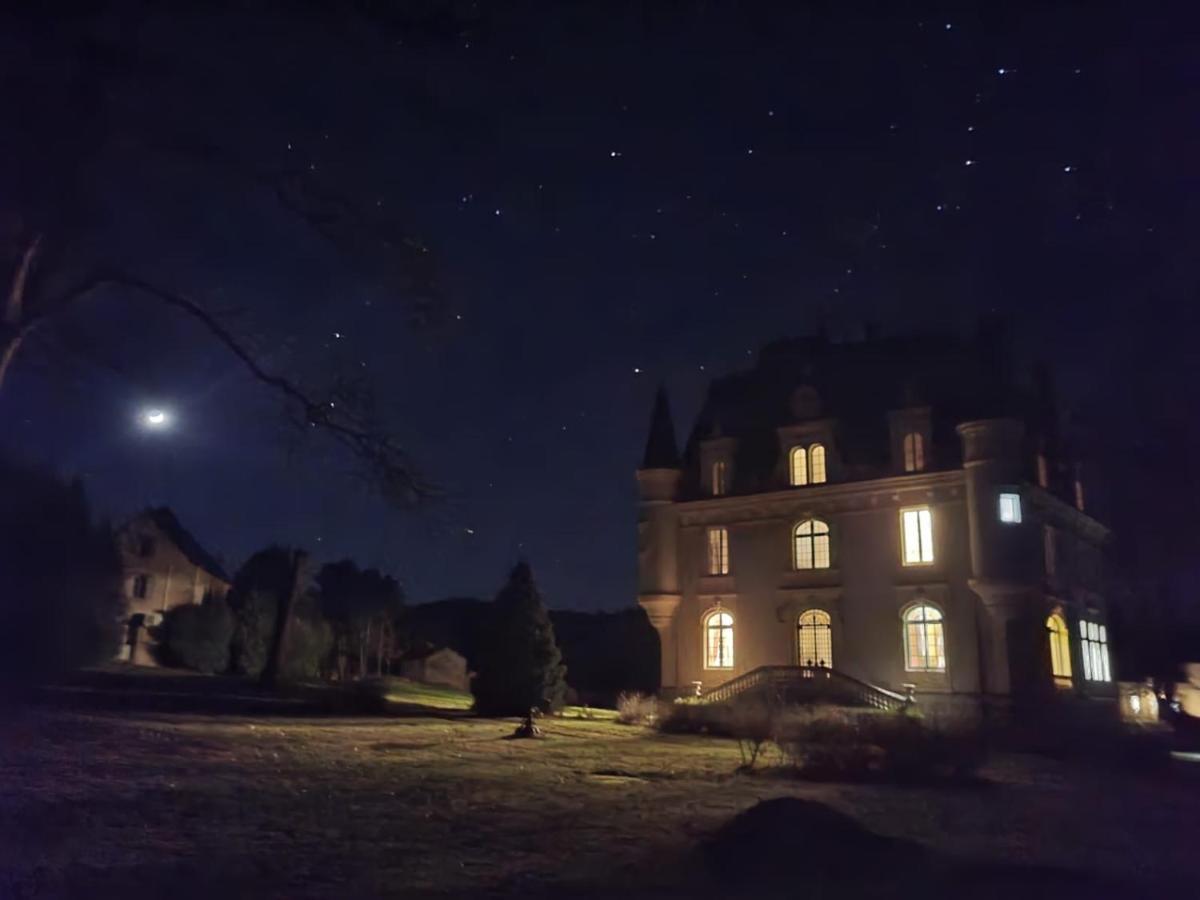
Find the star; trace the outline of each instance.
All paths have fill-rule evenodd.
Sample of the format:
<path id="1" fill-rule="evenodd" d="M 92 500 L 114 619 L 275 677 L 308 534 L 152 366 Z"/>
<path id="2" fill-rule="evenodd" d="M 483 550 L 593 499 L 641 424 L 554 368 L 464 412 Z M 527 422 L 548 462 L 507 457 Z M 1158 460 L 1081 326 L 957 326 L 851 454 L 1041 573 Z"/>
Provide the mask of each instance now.
<path id="1" fill-rule="evenodd" d="M 617 158 L 623 155 L 621 151 L 616 150 L 612 150 L 610 153 L 610 158 Z"/>
<path id="2" fill-rule="evenodd" d="M 975 165 L 976 161 L 972 159 L 969 159 L 965 160 L 964 165 L 969 167 Z"/>
<path id="3" fill-rule="evenodd" d="M 633 373 L 636 374 L 641 374 L 642 370 L 640 367 L 634 367 L 633 369 Z"/>
<path id="4" fill-rule="evenodd" d="M 1003 76 L 1007 74 L 1010 71 L 1004 67 L 1000 67 L 996 70 L 998 75 Z"/>

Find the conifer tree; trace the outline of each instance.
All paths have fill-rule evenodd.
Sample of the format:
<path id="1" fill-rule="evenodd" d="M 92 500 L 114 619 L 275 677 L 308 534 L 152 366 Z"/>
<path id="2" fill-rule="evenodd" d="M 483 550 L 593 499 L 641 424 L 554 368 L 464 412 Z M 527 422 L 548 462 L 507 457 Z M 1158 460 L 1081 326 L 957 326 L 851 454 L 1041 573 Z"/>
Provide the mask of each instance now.
<path id="1" fill-rule="evenodd" d="M 562 705 L 566 693 L 565 668 L 555 637 L 553 626 L 538 591 L 529 564 L 522 561 L 514 567 L 506 584 L 497 595 L 489 613 L 488 628 L 483 636 L 477 671 L 472 683 L 476 711 L 484 715 L 498 716 L 527 715 L 532 707 L 551 712 Z"/>

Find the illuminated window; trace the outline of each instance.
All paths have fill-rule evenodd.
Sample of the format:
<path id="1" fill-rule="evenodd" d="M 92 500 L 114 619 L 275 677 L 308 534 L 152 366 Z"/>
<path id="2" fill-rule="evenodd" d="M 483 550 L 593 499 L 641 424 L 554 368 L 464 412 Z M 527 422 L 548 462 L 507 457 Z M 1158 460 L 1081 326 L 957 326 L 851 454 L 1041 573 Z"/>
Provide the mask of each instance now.
<path id="1" fill-rule="evenodd" d="M 1044 453 L 1038 452 L 1036 459 L 1036 474 L 1038 486 L 1044 489 L 1048 487 L 1049 480 L 1048 465 L 1048 460 Z"/>
<path id="2" fill-rule="evenodd" d="M 1052 671 L 1053 677 L 1070 679 L 1072 675 L 1069 642 L 1069 630 L 1065 620 L 1061 615 L 1055 613 L 1048 617 L 1046 624 L 1050 649 Z"/>
<path id="3" fill-rule="evenodd" d="M 1022 520 L 1021 499 L 1019 494 L 1006 492 L 999 495 L 999 518 L 1001 522 L 1011 524 L 1019 524 Z"/>
<path id="4" fill-rule="evenodd" d="M 705 640 L 705 669 L 727 669 L 733 667 L 733 617 L 725 610 L 715 610 L 706 617 L 704 626 Z"/>
<path id="5" fill-rule="evenodd" d="M 924 458 L 923 438 L 921 434 L 916 432 L 910 432 L 903 437 L 904 468 L 906 472 L 912 472 L 923 471 L 925 467 Z"/>
<path id="6" fill-rule="evenodd" d="M 708 575 L 726 575 L 729 571 L 729 557 L 727 528 L 719 527 L 708 529 Z"/>
<path id="7" fill-rule="evenodd" d="M 1085 679 L 1096 682 L 1110 682 L 1111 678 L 1106 627 L 1097 623 L 1080 620 L 1081 652 Z"/>
<path id="8" fill-rule="evenodd" d="M 134 576 L 132 584 L 132 594 L 134 598 L 143 599 L 148 595 L 148 589 L 149 579 L 147 575 L 143 574 L 139 574 Z"/>
<path id="9" fill-rule="evenodd" d="M 943 616 L 940 610 L 927 604 L 919 604 L 909 608 L 903 615 L 906 671 L 933 671 L 942 672 L 946 669 Z"/>
<path id="10" fill-rule="evenodd" d="M 904 565 L 916 565 L 929 564 L 934 561 L 931 511 L 926 507 L 901 510 L 902 536 L 902 561 Z"/>
<path id="11" fill-rule="evenodd" d="M 800 666 L 831 668 L 832 656 L 831 617 L 829 613 L 823 610 L 811 609 L 800 614 L 798 622 L 798 656 Z"/>
<path id="12" fill-rule="evenodd" d="M 824 446 L 818 443 L 812 445 L 809 449 L 810 483 L 817 484 L 826 482 L 826 455 Z"/>
<path id="13" fill-rule="evenodd" d="M 823 521 L 812 519 L 799 523 L 794 530 L 794 566 L 796 570 L 811 569 L 828 569 L 831 563 L 829 526 Z"/>
<path id="14" fill-rule="evenodd" d="M 727 473 L 726 463 L 723 459 L 713 462 L 712 471 L 712 492 L 714 496 L 724 495 L 727 491 L 726 473 Z"/>
<path id="15" fill-rule="evenodd" d="M 797 446 L 792 449 L 790 455 L 790 481 L 793 486 L 803 486 L 808 484 L 808 466 L 806 450 L 802 447 Z"/>

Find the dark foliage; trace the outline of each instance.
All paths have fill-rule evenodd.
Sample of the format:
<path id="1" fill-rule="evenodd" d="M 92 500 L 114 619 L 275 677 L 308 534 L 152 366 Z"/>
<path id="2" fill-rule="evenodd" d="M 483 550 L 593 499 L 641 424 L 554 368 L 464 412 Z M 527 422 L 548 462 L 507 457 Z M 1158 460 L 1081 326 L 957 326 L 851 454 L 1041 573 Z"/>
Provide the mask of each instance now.
<path id="1" fill-rule="evenodd" d="M 392 659 L 401 650 L 397 621 L 403 609 L 404 594 L 397 580 L 374 569 L 360 570 L 355 562 L 347 559 L 325 565 L 317 576 L 320 611 L 332 626 L 334 667 L 343 680 L 352 668 L 360 678 L 369 674 L 370 662 L 374 661 L 375 675 L 387 674 Z"/>
<path id="2" fill-rule="evenodd" d="M 0 632 L 6 639 L 0 658 L 0 673 L 7 679 L 38 678 L 107 660 L 115 654 L 120 635 L 119 622 L 123 612 L 120 562 L 109 526 L 93 524 L 81 483 L 66 483 L 43 469 L 0 461 Z"/>
<path id="3" fill-rule="evenodd" d="M 522 561 L 515 566 L 506 585 L 501 589 L 491 608 L 477 672 L 472 684 L 476 710 L 483 715 L 526 715 L 532 707 L 548 711 L 561 707 L 566 693 L 565 667 L 555 639 L 554 629 L 536 586 L 529 565 Z"/>
<path id="4" fill-rule="evenodd" d="M 166 663 L 212 674 L 225 672 L 230 666 L 230 645 L 235 623 L 233 613 L 223 599 L 210 598 L 201 604 L 185 604 L 170 609 L 165 615 L 160 629 L 161 651 Z"/>

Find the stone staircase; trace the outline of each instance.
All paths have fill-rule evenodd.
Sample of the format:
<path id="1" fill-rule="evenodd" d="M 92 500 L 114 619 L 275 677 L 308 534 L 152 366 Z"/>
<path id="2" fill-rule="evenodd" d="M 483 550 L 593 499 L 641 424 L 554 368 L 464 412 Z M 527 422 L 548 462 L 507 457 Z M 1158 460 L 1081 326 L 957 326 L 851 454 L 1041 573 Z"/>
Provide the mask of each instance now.
<path id="1" fill-rule="evenodd" d="M 761 666 L 700 693 L 699 698 L 702 703 L 721 703 L 752 695 L 762 695 L 781 702 L 792 703 L 809 703 L 820 702 L 849 706 L 864 706 L 884 710 L 896 710 L 912 705 L 917 701 L 910 695 L 902 694 L 879 687 L 826 667 L 788 666 Z"/>

